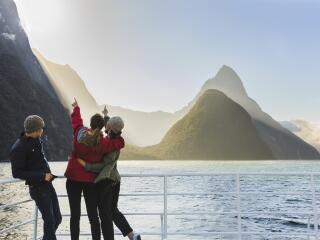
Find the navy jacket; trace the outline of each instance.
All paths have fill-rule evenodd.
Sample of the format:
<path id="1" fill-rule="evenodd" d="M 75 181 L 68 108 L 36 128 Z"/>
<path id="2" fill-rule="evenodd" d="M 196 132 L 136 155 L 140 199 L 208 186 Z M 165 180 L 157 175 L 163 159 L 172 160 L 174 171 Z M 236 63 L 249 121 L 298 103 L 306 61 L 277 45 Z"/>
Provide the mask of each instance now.
<path id="1" fill-rule="evenodd" d="M 12 172 L 13 177 L 25 180 L 27 185 L 37 185 L 45 182 L 45 173 L 51 173 L 50 169 L 43 150 L 43 145 L 42 141 L 38 138 L 38 139 L 29 138 L 25 137 L 23 132 L 20 137 L 11 148 L 10 157 Z"/>

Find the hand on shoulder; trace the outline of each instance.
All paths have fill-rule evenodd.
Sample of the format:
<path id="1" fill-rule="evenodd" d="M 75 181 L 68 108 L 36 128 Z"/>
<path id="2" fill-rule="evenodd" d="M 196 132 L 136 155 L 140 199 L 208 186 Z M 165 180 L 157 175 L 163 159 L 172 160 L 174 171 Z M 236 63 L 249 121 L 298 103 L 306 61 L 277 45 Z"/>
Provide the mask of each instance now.
<path id="1" fill-rule="evenodd" d="M 83 160 L 79 158 L 77 160 L 80 164 L 80 165 L 84 167 L 86 164 L 87 163 Z"/>

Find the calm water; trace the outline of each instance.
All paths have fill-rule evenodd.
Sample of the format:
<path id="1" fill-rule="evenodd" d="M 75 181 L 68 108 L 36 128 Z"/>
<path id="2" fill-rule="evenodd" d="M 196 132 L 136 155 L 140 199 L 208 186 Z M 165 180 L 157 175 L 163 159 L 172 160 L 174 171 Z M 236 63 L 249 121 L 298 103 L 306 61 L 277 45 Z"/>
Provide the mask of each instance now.
<path id="1" fill-rule="evenodd" d="M 308 233 L 308 220 L 312 215 L 304 215 L 299 213 L 313 211 L 310 177 L 305 176 L 264 176 L 250 175 L 241 177 L 241 192 L 263 191 L 263 194 L 242 194 L 241 199 L 242 221 L 242 230 L 246 232 L 259 231 L 288 233 L 283 237 L 273 237 L 267 234 L 256 236 L 245 235 L 242 239 L 248 240 L 255 239 L 315 239 L 307 236 L 293 237 L 290 233 Z M 182 234 L 178 236 L 168 236 L 169 240 L 188 239 L 192 240 L 203 239 L 237 239 L 236 236 L 210 236 L 206 237 L 184 236 L 183 232 L 214 232 L 237 231 L 237 219 L 236 214 L 228 214 L 224 212 L 235 212 L 237 208 L 236 196 L 232 194 L 219 194 L 219 192 L 230 191 L 236 191 L 236 182 L 234 177 L 230 175 L 225 176 L 203 177 L 169 177 L 168 182 L 168 192 L 190 193 L 194 192 L 208 194 L 193 196 L 168 196 L 168 211 L 172 213 L 203 213 L 195 216 L 187 215 L 168 216 L 168 231 Z M 320 172 L 320 161 L 212 161 L 122 161 L 119 165 L 121 173 L 205 173 L 266 172 Z M 132 197 L 122 196 L 119 204 L 121 210 L 125 213 L 157 213 L 163 211 L 162 197 Z M 121 193 L 160 193 L 163 189 L 163 180 L 155 177 L 148 178 L 123 178 Z M 32 203 L 27 203 L 18 206 L 0 210 L 0 230 L 17 223 L 31 219 L 34 207 Z M 21 201 L 29 197 L 27 189 L 23 183 L 18 184 L 0 185 L 0 205 Z M 160 216 L 128 216 L 129 222 L 137 232 L 160 232 Z M 4 235 L 0 235 L 0 239 L 29 239 L 32 232 L 32 226 L 28 225 Z M 10 164 L 0 164 L 0 179 L 11 178 Z M 66 166 L 65 162 L 50 163 L 52 169 L 55 174 L 62 175 Z M 59 194 L 65 194 L 65 179 L 58 179 L 54 184 Z M 69 206 L 66 198 L 61 198 L 60 202 L 63 215 L 69 213 Z M 316 178 L 317 207 L 320 211 L 320 176 Z M 59 233 L 68 233 L 68 217 L 64 217 L 63 223 L 59 228 Z M 82 217 L 81 222 L 81 231 L 88 233 L 89 229 L 87 217 Z M 271 193 L 275 191 L 280 192 L 304 192 L 299 195 L 282 195 Z M 150 240 L 160 239 L 160 237 L 147 237 L 143 238 Z M 39 226 L 39 236 L 41 236 L 41 220 Z M 118 235 L 115 239 L 124 239 Z M 85 214 L 84 201 L 82 205 Z M 91 239 L 87 236 L 82 239 Z"/>

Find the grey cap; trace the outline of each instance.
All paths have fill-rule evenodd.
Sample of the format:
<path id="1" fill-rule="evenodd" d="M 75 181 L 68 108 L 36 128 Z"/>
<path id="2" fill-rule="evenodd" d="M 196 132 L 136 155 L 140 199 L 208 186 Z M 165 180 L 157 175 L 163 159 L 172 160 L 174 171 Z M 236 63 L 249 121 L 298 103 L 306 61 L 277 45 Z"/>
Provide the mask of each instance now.
<path id="1" fill-rule="evenodd" d="M 24 122 L 24 129 L 26 133 L 31 133 L 41 129 L 45 127 L 45 125 L 44 120 L 39 116 L 35 115 L 31 115 L 27 117 Z"/>
<path id="2" fill-rule="evenodd" d="M 119 133 L 124 127 L 124 123 L 121 117 L 117 116 L 113 117 L 111 117 L 107 123 L 107 128 L 109 128 L 115 133 Z"/>

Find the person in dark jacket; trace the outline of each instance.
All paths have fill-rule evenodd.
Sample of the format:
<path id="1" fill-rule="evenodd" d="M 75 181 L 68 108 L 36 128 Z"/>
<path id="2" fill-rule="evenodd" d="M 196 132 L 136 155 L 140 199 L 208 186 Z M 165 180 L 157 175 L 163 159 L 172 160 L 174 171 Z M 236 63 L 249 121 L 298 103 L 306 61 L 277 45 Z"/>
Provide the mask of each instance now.
<path id="1" fill-rule="evenodd" d="M 59 204 L 56 192 L 52 184 L 53 179 L 57 176 L 52 174 L 43 150 L 43 144 L 40 138 L 42 136 L 45 125 L 44 121 L 40 116 L 32 115 L 26 118 L 24 122 L 24 131 L 18 140 L 13 145 L 10 153 L 10 157 L 13 177 L 25 180 L 25 184 L 29 186 L 29 192 L 31 197 L 35 202 L 42 215 L 43 221 L 43 232 L 44 230 L 43 240 L 56 240 L 56 231 L 62 220 Z"/>

